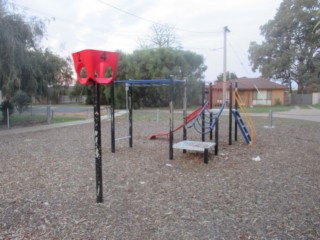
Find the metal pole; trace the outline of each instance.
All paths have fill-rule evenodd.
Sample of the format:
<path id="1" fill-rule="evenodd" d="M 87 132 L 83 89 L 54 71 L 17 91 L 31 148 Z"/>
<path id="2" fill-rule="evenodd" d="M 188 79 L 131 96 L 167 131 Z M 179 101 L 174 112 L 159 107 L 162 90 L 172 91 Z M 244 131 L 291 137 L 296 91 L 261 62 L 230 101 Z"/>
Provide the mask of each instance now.
<path id="1" fill-rule="evenodd" d="M 213 106 L 212 101 L 213 103 L 212 98 L 212 83 L 210 83 L 209 86 L 209 99 L 210 115 L 210 126 L 212 125 L 213 121 L 213 117 L 212 108 Z M 213 129 L 210 129 L 210 140 L 214 139 L 213 138 Z"/>
<path id="2" fill-rule="evenodd" d="M 215 155 L 218 155 L 219 137 L 219 119 L 217 116 L 215 120 L 216 121 L 215 126 Z"/>
<path id="3" fill-rule="evenodd" d="M 157 109 L 156 122 L 159 123 L 160 114 L 160 110 L 158 109 Z"/>
<path id="4" fill-rule="evenodd" d="M 224 51 L 223 66 L 223 102 L 225 102 L 226 98 L 226 77 L 227 61 L 227 48 L 226 44 L 227 40 L 227 32 L 231 32 L 230 31 L 226 25 L 224 28 L 224 48 L 223 46 Z"/>
<path id="5" fill-rule="evenodd" d="M 184 90 L 183 107 L 183 117 L 184 121 L 183 132 L 183 139 L 184 141 L 187 140 L 187 127 L 186 129 L 187 121 L 187 93 L 186 80 L 184 83 Z M 184 148 L 183 153 L 186 153 L 186 151 Z"/>
<path id="6" fill-rule="evenodd" d="M 132 94 L 133 88 L 132 90 L 132 85 L 129 86 L 128 94 L 128 98 L 129 104 L 128 102 L 129 114 L 129 137 L 130 135 L 129 140 L 129 147 L 132 148 L 133 142 L 133 129 L 132 112 Z"/>
<path id="7" fill-rule="evenodd" d="M 110 94 L 111 98 L 110 105 L 111 121 L 111 152 L 114 153 L 115 153 L 115 129 L 114 112 L 114 100 L 115 102 L 114 95 L 114 83 L 112 83 L 111 86 L 110 90 L 111 92 Z"/>
<path id="8" fill-rule="evenodd" d="M 50 124 L 51 122 L 51 105 L 47 105 L 47 123 Z"/>
<path id="9" fill-rule="evenodd" d="M 202 135 L 201 133 L 202 137 L 202 142 L 206 141 L 205 140 L 205 111 L 203 111 L 202 114 Z M 205 97 L 205 82 L 203 82 L 202 89 L 202 107 L 204 107 Z"/>
<path id="10" fill-rule="evenodd" d="M 272 128 L 273 126 L 273 113 L 271 109 L 269 112 L 269 127 Z"/>
<path id="11" fill-rule="evenodd" d="M 173 110 L 174 112 L 173 105 L 174 88 L 173 79 L 171 75 L 170 77 L 170 87 L 169 91 L 170 101 L 170 118 L 169 122 L 170 126 L 169 137 L 170 137 L 169 142 L 169 159 L 172 160 L 173 158 L 173 135 L 174 121 L 174 117 Z"/>
<path id="12" fill-rule="evenodd" d="M 236 97 L 238 93 L 238 83 L 236 80 L 235 85 L 235 111 L 238 111 L 238 104 L 237 97 Z M 236 120 L 234 125 L 235 131 L 234 140 L 237 141 L 238 137 L 237 139 L 238 135 L 238 126 Z"/>
<path id="13" fill-rule="evenodd" d="M 10 120 L 9 107 L 7 109 L 7 127 L 9 130 L 10 126 Z"/>
<path id="14" fill-rule="evenodd" d="M 129 90 L 129 84 L 127 83 L 125 84 L 126 98 L 126 110 L 128 113 L 129 109 L 129 95 L 128 97 L 129 93 L 128 94 Z"/>
<path id="15" fill-rule="evenodd" d="M 94 128 L 95 148 L 95 156 L 96 176 L 96 202 L 99 203 L 103 202 L 103 193 L 102 166 L 101 145 L 101 125 L 100 104 L 100 85 L 97 83 L 95 83 L 95 94 L 94 115 Z"/>
<path id="16" fill-rule="evenodd" d="M 230 80 L 229 95 L 229 145 L 232 145 L 232 102 L 233 104 L 232 97 L 232 83 Z"/>

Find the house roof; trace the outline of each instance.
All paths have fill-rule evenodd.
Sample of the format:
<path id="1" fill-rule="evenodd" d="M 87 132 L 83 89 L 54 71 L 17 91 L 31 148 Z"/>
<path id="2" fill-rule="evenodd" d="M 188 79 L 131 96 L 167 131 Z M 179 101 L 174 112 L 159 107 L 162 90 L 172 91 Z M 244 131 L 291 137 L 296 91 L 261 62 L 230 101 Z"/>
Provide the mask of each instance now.
<path id="1" fill-rule="evenodd" d="M 234 82 L 237 82 L 238 84 L 238 89 L 241 90 L 252 90 L 258 88 L 256 89 L 263 90 L 268 90 L 281 89 L 285 90 L 289 87 L 270 81 L 263 78 L 252 78 L 242 77 L 235 80 L 231 80 L 234 89 Z M 222 86 L 223 82 L 216 82 L 213 86 L 212 84 L 212 88 L 217 89 L 222 89 Z M 229 88 L 230 82 L 231 81 L 227 81 L 227 88 Z"/>

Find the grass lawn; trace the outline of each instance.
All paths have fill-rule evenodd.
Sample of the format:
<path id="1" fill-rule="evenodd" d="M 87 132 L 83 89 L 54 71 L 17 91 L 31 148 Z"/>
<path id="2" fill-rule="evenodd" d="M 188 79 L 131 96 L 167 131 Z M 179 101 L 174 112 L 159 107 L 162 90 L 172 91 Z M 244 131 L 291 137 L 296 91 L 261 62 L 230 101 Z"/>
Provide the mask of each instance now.
<path id="1" fill-rule="evenodd" d="M 21 126 L 29 126 L 41 124 L 46 124 L 47 122 L 47 116 L 45 115 L 38 115 L 22 114 L 20 115 L 16 113 L 15 113 L 10 116 L 10 126 L 16 126 L 14 127 Z M 82 120 L 86 119 L 85 117 L 81 116 L 57 116 L 55 115 L 51 121 L 51 123 L 55 124 L 56 123 L 68 122 Z M 3 117 L 1 114 L 0 119 L 0 124 L 2 121 Z M 8 123 L 4 123 L 5 126 Z"/>
<path id="2" fill-rule="evenodd" d="M 312 107 L 320 109 L 320 103 L 312 105 Z"/>
<path id="3" fill-rule="evenodd" d="M 294 106 L 253 106 L 255 107 L 247 108 L 247 111 L 250 113 L 262 113 L 271 111 L 274 112 L 281 112 L 288 111 L 294 108 Z"/>
<path id="4" fill-rule="evenodd" d="M 52 121 L 51 123 L 61 123 L 66 122 L 77 121 L 83 120 L 87 119 L 83 117 L 79 117 L 65 116 L 55 116 Z"/>

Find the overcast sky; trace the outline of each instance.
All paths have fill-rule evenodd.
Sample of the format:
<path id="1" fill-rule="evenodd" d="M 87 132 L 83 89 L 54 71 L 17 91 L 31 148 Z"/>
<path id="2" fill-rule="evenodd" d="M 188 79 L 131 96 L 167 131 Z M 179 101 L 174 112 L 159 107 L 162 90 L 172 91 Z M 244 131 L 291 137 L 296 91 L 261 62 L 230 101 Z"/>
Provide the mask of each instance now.
<path id="1" fill-rule="evenodd" d="M 14 0 L 19 9 L 27 14 L 52 20 L 47 23 L 47 35 L 43 45 L 62 56 L 71 56 L 71 53 L 85 49 L 96 49 L 110 51 L 120 50 L 129 53 L 138 48 L 140 39 L 148 33 L 153 23 L 164 23 L 175 27 L 178 38 L 183 48 L 203 55 L 208 68 L 205 74 L 206 81 L 214 81 L 219 74 L 223 72 L 223 27 L 227 25 L 230 31 L 227 37 L 227 70 L 235 73 L 239 77 L 260 77 L 260 72 L 252 72 L 249 64 L 248 55 L 249 42 L 254 41 L 259 43 L 263 41 L 259 27 L 274 18 L 282 0 L 155 0 L 46 0 Z"/>

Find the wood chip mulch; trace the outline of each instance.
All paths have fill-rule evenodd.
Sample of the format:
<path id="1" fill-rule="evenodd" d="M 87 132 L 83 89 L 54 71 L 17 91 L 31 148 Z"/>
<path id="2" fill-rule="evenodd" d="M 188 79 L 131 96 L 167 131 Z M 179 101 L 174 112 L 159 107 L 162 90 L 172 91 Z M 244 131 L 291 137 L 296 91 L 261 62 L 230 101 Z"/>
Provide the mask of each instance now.
<path id="1" fill-rule="evenodd" d="M 275 128 L 269 129 L 263 127 L 268 124 L 265 118 L 256 117 L 257 143 L 252 147 L 248 147 L 239 131 L 238 141 L 229 146 L 228 141 L 228 124 L 226 118 L 222 118 L 220 124 L 220 136 L 219 155 L 209 154 L 209 164 L 203 164 L 203 154 L 191 152 L 184 154 L 179 150 L 174 150 L 174 160 L 168 160 L 168 140 L 147 140 L 148 135 L 168 130 L 168 122 L 164 121 L 160 123 L 145 120 L 134 122 L 133 148 L 128 148 L 128 140 L 116 141 L 116 153 L 110 152 L 110 124 L 106 121 L 102 121 L 102 146 L 104 203 L 96 204 L 95 187 L 95 170 L 93 124 L 87 124 L 27 133 L 2 136 L 0 140 L 0 239 L 182 239 L 309 239 L 320 239 L 320 123 L 280 119 L 274 120 Z M 118 137 L 127 135 L 128 127 L 125 117 L 116 118 L 116 133 Z M 192 129 L 188 129 L 188 140 L 201 140 L 200 136 Z M 182 131 L 175 133 L 175 141 L 179 141 L 182 135 Z"/>

